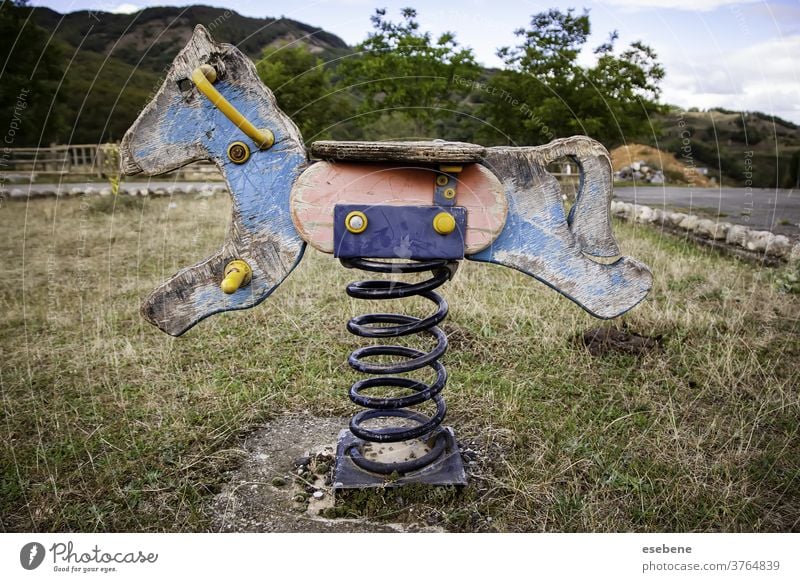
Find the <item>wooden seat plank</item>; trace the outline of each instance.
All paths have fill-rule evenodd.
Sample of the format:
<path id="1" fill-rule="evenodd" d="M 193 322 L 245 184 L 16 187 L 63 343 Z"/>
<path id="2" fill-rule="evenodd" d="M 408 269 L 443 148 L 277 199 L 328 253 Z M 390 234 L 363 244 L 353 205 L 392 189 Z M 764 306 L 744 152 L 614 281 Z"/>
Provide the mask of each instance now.
<path id="1" fill-rule="evenodd" d="M 311 153 L 313 158 L 331 161 L 392 162 L 400 162 L 424 164 L 453 164 L 478 162 L 482 160 L 486 150 L 484 146 L 468 143 L 437 140 L 432 141 L 387 142 L 347 141 L 334 141 L 328 140 L 311 143 Z"/>

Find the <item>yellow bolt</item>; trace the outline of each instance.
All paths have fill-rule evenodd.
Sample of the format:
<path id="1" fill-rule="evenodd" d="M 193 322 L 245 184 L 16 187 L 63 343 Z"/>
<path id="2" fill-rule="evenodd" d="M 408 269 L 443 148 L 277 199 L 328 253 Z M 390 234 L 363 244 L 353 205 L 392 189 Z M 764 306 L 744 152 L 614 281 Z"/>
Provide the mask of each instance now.
<path id="1" fill-rule="evenodd" d="M 441 186 L 445 186 L 449 182 L 449 178 L 445 175 L 441 174 L 437 176 L 436 181 L 437 185 Z"/>
<path id="2" fill-rule="evenodd" d="M 227 264 L 224 271 L 224 278 L 221 284 L 222 291 L 227 294 L 232 294 L 242 287 L 246 286 L 250 283 L 252 275 L 252 269 L 246 262 L 240 259 L 236 259 Z"/>
<path id="3" fill-rule="evenodd" d="M 447 199 L 452 199 L 455 197 L 456 193 L 455 189 L 451 188 L 448 188 L 443 191 L 443 196 Z"/>
<path id="4" fill-rule="evenodd" d="M 350 233 L 359 234 L 366 230 L 368 222 L 367 216 L 362 211 L 353 211 L 348 213 L 345 219 L 345 226 Z"/>
<path id="5" fill-rule="evenodd" d="M 433 228 L 438 234 L 447 235 L 453 232 L 456 227 L 456 222 L 453 216 L 446 212 L 440 212 L 433 218 Z"/>

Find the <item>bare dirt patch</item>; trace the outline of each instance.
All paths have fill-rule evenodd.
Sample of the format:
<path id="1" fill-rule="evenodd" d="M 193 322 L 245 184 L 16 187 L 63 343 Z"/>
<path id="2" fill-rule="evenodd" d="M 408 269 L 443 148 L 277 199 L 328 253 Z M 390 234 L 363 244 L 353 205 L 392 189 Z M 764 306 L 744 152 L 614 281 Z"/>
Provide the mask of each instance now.
<path id="1" fill-rule="evenodd" d="M 380 523 L 366 519 L 342 518 L 331 519 L 326 517 L 335 504 L 334 494 L 329 484 L 338 432 L 349 423 L 345 418 L 317 418 L 305 416 L 282 416 L 251 433 L 245 440 L 243 446 L 243 459 L 239 467 L 226 475 L 226 483 L 211 504 L 213 530 L 224 532 L 372 532 L 443 531 L 437 528 L 415 524 Z"/>

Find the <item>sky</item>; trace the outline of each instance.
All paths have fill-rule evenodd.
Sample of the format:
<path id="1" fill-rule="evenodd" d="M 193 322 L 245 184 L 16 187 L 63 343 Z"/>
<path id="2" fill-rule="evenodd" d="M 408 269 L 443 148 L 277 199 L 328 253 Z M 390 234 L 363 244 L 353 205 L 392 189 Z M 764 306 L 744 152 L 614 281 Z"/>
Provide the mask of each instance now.
<path id="1" fill-rule="evenodd" d="M 593 33 L 581 58 L 586 65 L 593 60 L 592 48 L 603 42 L 611 31 L 619 32 L 618 48 L 639 39 L 654 48 L 667 73 L 662 85 L 662 101 L 682 107 L 723 107 L 735 110 L 756 110 L 800 123 L 800 0 L 618 0 L 561 2 L 557 0 L 461 0 L 454 2 L 427 0 L 269 0 L 206 0 L 202 2 L 172 2 L 168 0 L 119 2 L 115 0 L 32 0 L 31 5 L 46 6 L 63 13 L 78 10 L 99 10 L 113 12 L 133 12 L 146 6 L 165 5 L 181 6 L 198 3 L 230 8 L 244 15 L 259 17 L 287 17 L 325 29 L 353 45 L 363 40 L 371 29 L 370 16 L 376 8 L 387 8 L 389 18 L 398 19 L 401 7 L 414 6 L 421 28 L 435 34 L 452 30 L 460 43 L 473 49 L 478 61 L 484 65 L 499 67 L 502 63 L 495 54 L 498 47 L 515 45 L 514 30 L 527 26 L 532 14 L 554 7 L 589 9 Z"/>

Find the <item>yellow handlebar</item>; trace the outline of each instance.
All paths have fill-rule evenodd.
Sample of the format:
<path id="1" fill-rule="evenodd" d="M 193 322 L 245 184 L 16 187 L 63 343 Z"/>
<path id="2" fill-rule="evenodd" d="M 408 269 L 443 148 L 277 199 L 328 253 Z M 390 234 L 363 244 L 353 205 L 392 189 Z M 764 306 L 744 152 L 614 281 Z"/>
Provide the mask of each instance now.
<path id="1" fill-rule="evenodd" d="M 214 88 L 213 84 L 216 79 L 216 71 L 212 66 L 205 64 L 197 68 L 192 72 L 191 79 L 199 90 L 204 95 L 232 122 L 249 137 L 253 140 L 260 149 L 269 149 L 274 143 L 274 134 L 268 129 L 258 129 L 248 120 L 226 99 Z"/>

